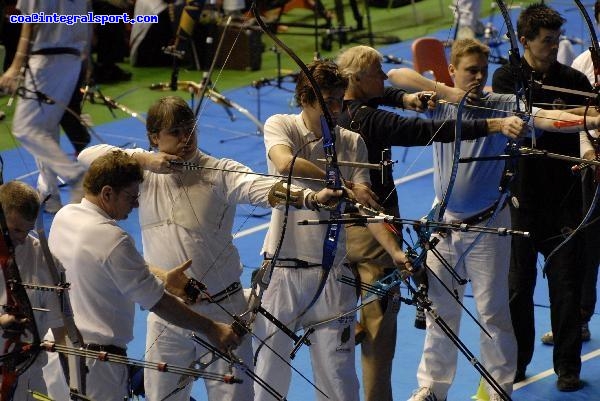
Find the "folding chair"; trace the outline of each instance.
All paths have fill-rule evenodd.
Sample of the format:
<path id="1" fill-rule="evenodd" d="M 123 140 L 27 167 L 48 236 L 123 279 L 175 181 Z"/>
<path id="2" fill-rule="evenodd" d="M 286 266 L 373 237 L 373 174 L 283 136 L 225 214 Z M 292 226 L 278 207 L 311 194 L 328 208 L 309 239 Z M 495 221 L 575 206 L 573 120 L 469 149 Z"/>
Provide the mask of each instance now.
<path id="1" fill-rule="evenodd" d="M 427 72 L 431 73 L 436 81 L 444 83 L 448 86 L 453 87 L 453 82 L 448 71 L 448 65 L 443 44 L 441 41 L 435 38 L 426 37 L 417 39 L 413 42 L 411 47 L 413 60 L 413 68 L 418 72 L 422 74 Z"/>

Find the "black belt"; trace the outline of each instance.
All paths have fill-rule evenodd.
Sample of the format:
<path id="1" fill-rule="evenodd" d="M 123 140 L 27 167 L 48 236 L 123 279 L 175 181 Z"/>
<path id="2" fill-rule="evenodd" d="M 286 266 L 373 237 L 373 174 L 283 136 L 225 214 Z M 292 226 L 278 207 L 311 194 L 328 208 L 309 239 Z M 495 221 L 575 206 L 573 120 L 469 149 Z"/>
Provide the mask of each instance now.
<path id="1" fill-rule="evenodd" d="M 234 282 L 223 290 L 209 297 L 204 296 L 199 299 L 202 301 L 206 301 L 210 303 L 217 303 L 227 298 L 241 290 L 242 286 L 240 282 Z"/>
<path id="2" fill-rule="evenodd" d="M 294 258 L 280 258 L 276 260 L 275 267 L 290 268 L 308 268 L 322 266 L 318 263 L 312 263 L 302 260 Z M 265 258 L 265 261 L 269 261 L 273 259 Z"/>
<path id="3" fill-rule="evenodd" d="M 498 200 L 494 204 L 482 211 L 474 215 L 464 219 L 459 222 L 468 225 L 476 225 L 492 217 L 495 211 L 498 206 Z M 503 210 L 506 205 L 505 201 L 502 206 L 499 210 Z"/>
<path id="4" fill-rule="evenodd" d="M 468 217 L 462 220 L 454 220 L 449 223 L 456 224 L 473 225 L 477 225 L 486 220 L 492 217 L 498 205 L 498 200 L 493 205 L 474 215 Z M 449 229 L 443 228 L 434 228 L 431 232 L 438 233 L 443 235 L 448 233 Z M 502 206 L 499 210 L 503 210 L 507 203 L 508 202 L 504 202 Z"/>
<path id="5" fill-rule="evenodd" d="M 53 48 L 49 48 L 41 49 L 34 51 L 31 52 L 32 55 L 52 55 L 69 54 L 77 56 L 78 56 L 82 55 L 80 51 L 74 48 L 64 47 L 57 47 Z"/>
<path id="6" fill-rule="evenodd" d="M 102 352 L 106 352 L 112 354 L 123 356 L 127 356 L 126 348 L 119 347 L 114 345 L 105 345 L 95 344 L 91 343 L 93 344 L 85 344 L 84 348 L 89 350 Z"/>

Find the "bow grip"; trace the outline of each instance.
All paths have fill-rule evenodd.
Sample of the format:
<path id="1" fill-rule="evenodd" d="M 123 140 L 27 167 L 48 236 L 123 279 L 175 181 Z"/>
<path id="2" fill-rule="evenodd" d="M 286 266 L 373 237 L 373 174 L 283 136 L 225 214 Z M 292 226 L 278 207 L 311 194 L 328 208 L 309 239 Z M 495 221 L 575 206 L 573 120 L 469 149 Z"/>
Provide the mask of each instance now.
<path id="1" fill-rule="evenodd" d="M 332 132 L 324 116 L 320 116 L 320 122 L 323 141 L 323 146 L 326 163 L 326 187 L 330 189 L 342 189 L 342 183 L 341 176 L 337 162 L 337 156 L 335 146 L 335 136 Z"/>

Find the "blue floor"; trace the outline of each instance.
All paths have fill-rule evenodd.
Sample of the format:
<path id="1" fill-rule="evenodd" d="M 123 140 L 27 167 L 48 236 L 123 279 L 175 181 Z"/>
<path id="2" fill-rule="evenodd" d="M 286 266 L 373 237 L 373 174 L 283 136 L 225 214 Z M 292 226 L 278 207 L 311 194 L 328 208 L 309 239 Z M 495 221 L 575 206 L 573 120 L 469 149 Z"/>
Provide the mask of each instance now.
<path id="1" fill-rule="evenodd" d="M 513 399 L 517 401 L 555 401 L 600 400 L 600 361 L 597 356 L 600 349 L 600 320 L 595 317 L 591 323 L 592 340 L 584 345 L 582 379 L 587 383 L 584 389 L 575 393 L 559 393 L 555 388 L 555 377 L 552 371 L 552 348 L 539 343 L 528 371 L 529 380 L 516 386 Z M 267 171 L 262 137 L 256 135 L 256 127 L 243 116 L 236 114 L 236 121 L 230 121 L 226 113 L 216 104 L 206 100 L 199 124 L 199 147 L 217 157 L 227 157 L 239 160 L 259 172 Z M 405 218 L 419 218 L 427 212 L 433 198 L 431 168 L 431 151 L 426 148 L 410 148 L 405 159 L 396 165 L 394 175 L 399 182 L 398 188 L 402 213 Z M 393 375 L 395 400 L 405 400 L 416 386 L 415 374 L 421 351 L 424 332 L 413 328 L 414 312 L 412 307 L 404 306 L 399 313 L 399 333 Z M 268 211 L 248 206 L 239 206 L 234 228 L 235 244 L 240 250 L 244 266 L 243 283 L 247 286 L 253 269 L 261 263 L 259 253 L 269 216 Z M 245 107 L 262 121 L 273 113 L 294 113 L 299 110 L 290 105 L 293 96 L 291 84 L 284 84 L 284 89 L 265 87 L 258 91 L 250 87 L 229 91 L 225 95 Z M 110 144 L 143 147 L 148 146 L 143 125 L 137 120 L 130 118 L 95 127 L 97 134 Z M 21 179 L 35 186 L 36 168 L 32 158 L 21 148 L 1 153 L 5 161 L 4 180 Z M 459 367 L 454 385 L 449 395 L 448 401 L 467 401 L 476 392 L 479 376 L 463 356 L 459 355 Z M 541 276 L 536 291 L 536 329 L 539 336 L 550 328 L 547 289 Z M 572 36 L 585 37 L 579 14 L 574 13 L 570 4 L 562 3 L 555 5 L 568 20 L 566 32 Z M 142 358 L 145 335 L 145 314 L 139 310 L 136 321 L 136 338 L 130 345 L 129 355 L 134 358 Z M 473 322 L 464 318 L 460 337 L 477 356 L 479 331 Z M 294 376 L 288 399 L 294 401 L 312 399 L 313 389 L 298 376 Z M 384 54 L 390 54 L 410 60 L 410 42 L 403 42 L 381 49 Z M 304 348 L 294 360 L 294 366 L 310 377 L 310 363 Z M 141 244 L 136 212 L 122 225 Z M 198 401 L 206 399 L 202 385 L 196 384 L 193 394 Z M 1 135 L 9 135 L 9 122 L 2 122 L 0 128 Z M 402 159 L 405 154 L 404 149 L 394 149 L 394 159 Z M 447 30 L 434 34 L 443 40 L 451 37 Z M 470 310 L 474 310 L 472 299 L 467 296 L 465 303 Z M 498 28 L 502 26 L 500 17 L 496 16 L 494 21 Z M 46 215 L 46 229 L 51 225 L 51 216 Z M 506 46 L 502 46 L 498 53 L 506 55 Z M 67 201 L 68 191 L 64 190 L 63 201 Z M 72 151 L 65 139 L 64 148 Z M 157 81 L 164 81 L 167 77 L 157 77 Z M 0 107 L 4 107 L 5 99 L 0 100 Z M 393 65 L 384 65 L 384 69 L 393 68 Z M 143 96 L 143 90 L 139 90 L 136 95 Z M 100 107 L 95 104 L 85 107 Z"/>

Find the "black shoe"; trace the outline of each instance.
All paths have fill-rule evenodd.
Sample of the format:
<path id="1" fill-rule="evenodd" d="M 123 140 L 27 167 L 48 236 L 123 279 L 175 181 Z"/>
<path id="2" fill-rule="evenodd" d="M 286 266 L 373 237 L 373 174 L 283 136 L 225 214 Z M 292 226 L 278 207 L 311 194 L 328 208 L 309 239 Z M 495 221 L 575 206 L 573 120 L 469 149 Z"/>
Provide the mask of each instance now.
<path id="1" fill-rule="evenodd" d="M 581 334 L 582 342 L 586 342 L 590 341 L 591 337 L 591 333 L 589 329 L 589 325 L 586 321 L 586 323 L 582 323 L 581 330 Z"/>
<path id="2" fill-rule="evenodd" d="M 517 368 L 516 373 L 515 371 L 514 383 L 517 383 L 522 381 L 525 380 L 526 376 L 525 372 L 527 371 L 523 368 L 524 369 Z"/>
<path id="3" fill-rule="evenodd" d="M 580 390 L 583 386 L 583 382 L 579 379 L 579 375 L 575 373 L 566 373 L 562 374 L 559 374 L 556 384 L 559 391 L 564 392 L 571 392 Z"/>

